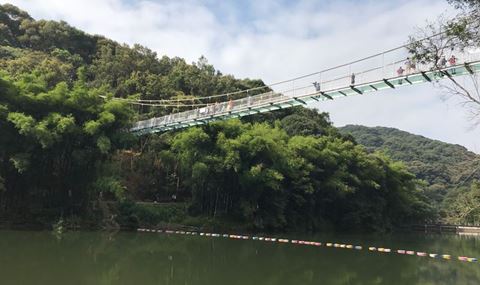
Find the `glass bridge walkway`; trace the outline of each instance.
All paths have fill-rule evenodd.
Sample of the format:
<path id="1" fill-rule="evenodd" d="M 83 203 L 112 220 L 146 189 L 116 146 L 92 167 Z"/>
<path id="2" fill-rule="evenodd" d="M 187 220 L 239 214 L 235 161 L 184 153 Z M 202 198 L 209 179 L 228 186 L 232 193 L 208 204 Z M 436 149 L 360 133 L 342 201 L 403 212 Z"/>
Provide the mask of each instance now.
<path id="1" fill-rule="evenodd" d="M 397 48 L 365 59 L 315 73 L 267 86 L 269 91 L 257 95 L 249 96 L 248 91 L 235 93 L 236 98 L 242 96 L 244 98 L 216 103 L 203 107 L 136 122 L 130 131 L 138 135 L 180 129 L 208 123 L 214 121 L 241 117 L 321 101 L 356 95 L 361 95 L 386 89 L 393 89 L 423 83 L 435 82 L 440 80 L 455 79 L 460 76 L 473 75 L 480 71 L 480 53 L 479 49 L 468 51 L 461 51 L 449 50 L 442 62 L 434 64 L 422 64 L 411 61 L 405 48 Z M 455 60 L 450 60 L 453 55 Z"/>

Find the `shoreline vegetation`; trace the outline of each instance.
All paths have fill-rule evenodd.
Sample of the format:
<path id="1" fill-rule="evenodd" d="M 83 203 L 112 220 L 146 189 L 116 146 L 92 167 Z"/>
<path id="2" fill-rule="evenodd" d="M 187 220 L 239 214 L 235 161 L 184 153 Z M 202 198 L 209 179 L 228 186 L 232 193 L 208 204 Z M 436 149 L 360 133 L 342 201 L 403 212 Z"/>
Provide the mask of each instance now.
<path id="1" fill-rule="evenodd" d="M 328 114 L 305 108 L 295 108 L 257 115 L 240 120 L 223 121 L 179 131 L 136 137 L 127 132 L 134 121 L 185 109 L 182 105 L 160 108 L 130 105 L 114 98 L 147 99 L 192 99 L 263 86 L 263 81 L 254 79 L 236 79 L 217 70 L 203 57 L 191 64 L 180 58 L 158 57 L 156 53 L 141 45 L 127 46 L 102 37 L 89 35 L 63 22 L 33 19 L 28 13 L 10 4 L 3 4 L 0 10 L 0 224 L 21 224 L 43 227 L 53 227 L 60 232 L 69 228 L 116 229 L 164 225 L 168 223 L 244 231 L 388 231 L 406 224 L 434 221 L 439 217 L 438 209 L 428 196 L 422 182 L 401 162 L 380 151 L 369 151 L 350 134 L 344 134 L 332 125 Z M 480 185 L 473 182 L 468 192 L 460 192 L 449 199 L 477 197 Z"/>

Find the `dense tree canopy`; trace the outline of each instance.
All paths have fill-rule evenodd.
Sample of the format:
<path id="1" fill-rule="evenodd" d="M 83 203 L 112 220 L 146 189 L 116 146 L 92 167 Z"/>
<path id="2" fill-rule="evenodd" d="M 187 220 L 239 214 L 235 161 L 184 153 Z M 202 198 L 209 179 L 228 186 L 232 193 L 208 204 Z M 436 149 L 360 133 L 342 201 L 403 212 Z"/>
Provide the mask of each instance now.
<path id="1" fill-rule="evenodd" d="M 149 144 L 142 154 L 126 172 L 128 189 L 136 189 L 134 195 L 141 193 L 143 199 L 161 199 L 175 193 L 191 198 L 191 214 L 215 217 L 229 217 L 260 229 L 317 229 L 333 224 L 349 229 L 372 228 L 386 228 L 403 223 L 421 220 L 429 215 L 431 210 L 422 193 L 417 189 L 415 177 L 407 171 L 405 167 L 380 154 L 368 154 L 363 148 L 340 136 L 326 135 L 315 136 L 289 135 L 279 121 L 273 126 L 267 123 L 242 123 L 236 120 L 210 124 L 203 128 L 192 128 L 177 134 L 150 138 L 155 141 Z M 319 123 L 334 128 L 322 119 L 315 120 Z M 130 180 L 135 177 L 142 177 L 142 180 Z"/>
<path id="2" fill-rule="evenodd" d="M 425 193 L 436 208 L 443 218 L 451 217 L 453 213 L 450 207 L 453 197 L 457 197 L 459 193 L 468 191 L 464 186 L 472 185 L 476 180 L 480 180 L 480 156 L 458 145 L 453 145 L 412 134 L 392 128 L 377 127 L 373 128 L 361 126 L 350 125 L 340 129 L 341 133 L 352 135 L 357 142 L 365 146 L 370 152 L 381 151 L 396 159 L 404 161 L 409 171 L 415 174 L 417 178 L 424 181 Z M 451 222 L 454 221 L 450 218 L 444 221 Z M 454 222 L 458 223 L 459 219 Z"/>
<path id="3" fill-rule="evenodd" d="M 6 75 L 0 76 L 0 104 L 1 112 L 0 119 L 1 145 L 0 160 L 1 164 L 0 175 L 4 177 L 6 190 L 2 194 L 1 202 L 4 209 L 16 209 L 35 204 L 39 207 L 69 208 L 74 207 L 68 203 L 78 203 L 77 208 L 84 205 L 90 181 L 95 180 L 95 168 L 97 163 L 103 160 L 116 149 L 123 146 L 123 132 L 129 127 L 132 111 L 121 102 L 101 99 L 98 94 L 106 94 L 104 90 L 87 88 L 86 83 L 78 79 L 70 88 L 66 82 L 60 82 L 50 90 L 44 77 L 33 74 L 24 74 L 15 81 Z"/>
<path id="4" fill-rule="evenodd" d="M 124 189 L 109 164 L 104 164 L 117 149 L 126 147 L 132 140 L 126 132 L 135 118 L 168 112 L 172 108 L 134 108 L 114 99 L 114 97 L 148 99 L 191 98 L 201 97 L 217 93 L 233 91 L 263 85 L 259 80 L 239 80 L 215 70 L 203 56 L 197 63 L 188 64 L 181 58 L 157 57 L 156 53 L 139 45 L 130 47 L 99 36 L 91 36 L 63 22 L 35 20 L 25 12 L 10 4 L 0 5 L 0 107 L 1 150 L 0 155 L 0 185 L 1 205 L 6 212 L 12 213 L 21 208 L 30 209 L 53 209 L 54 216 L 67 210 L 81 212 L 86 202 L 97 197 L 100 192 L 114 192 L 119 195 Z M 94 196 L 87 190 L 98 190 Z"/>
<path id="5" fill-rule="evenodd" d="M 463 187 L 456 189 L 448 194 L 444 202 L 445 214 L 445 219 L 448 223 L 457 224 L 465 224 L 476 225 L 480 224 L 480 182 L 473 182 L 470 187 Z"/>

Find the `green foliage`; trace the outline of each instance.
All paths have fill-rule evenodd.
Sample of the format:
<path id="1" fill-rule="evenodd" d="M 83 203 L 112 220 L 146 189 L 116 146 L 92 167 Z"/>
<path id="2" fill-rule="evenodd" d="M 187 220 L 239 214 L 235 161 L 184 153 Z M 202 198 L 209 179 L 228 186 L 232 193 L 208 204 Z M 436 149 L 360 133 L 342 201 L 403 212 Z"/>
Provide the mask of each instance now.
<path id="1" fill-rule="evenodd" d="M 24 211 L 30 207 L 46 207 L 55 208 L 59 211 L 73 207 L 74 201 L 76 205 L 87 205 L 89 195 L 86 190 L 91 182 L 95 180 L 95 164 L 105 160 L 122 140 L 122 130 L 128 128 L 132 113 L 128 106 L 120 102 L 113 102 L 99 97 L 100 89 L 89 88 L 82 81 L 74 81 L 71 86 L 64 81 L 50 88 L 42 78 L 33 72 L 16 77 L 0 76 L 0 89 L 5 90 L 0 99 L 0 131 L 2 135 L 0 141 L 2 151 L 0 153 L 0 171 L 6 181 L 20 181 L 15 183 L 8 183 L 9 187 L 3 193 L 2 203 L 10 203 L 11 212 L 18 207 Z M 96 187 L 105 188 L 117 195 L 121 195 L 120 186 L 105 178 L 98 181 Z M 20 201 L 18 194 L 25 198 L 20 204 L 10 201 Z M 76 206 L 76 211 L 84 211 Z M 91 122 L 95 122 L 94 128 Z"/>
<path id="2" fill-rule="evenodd" d="M 119 203 L 118 208 L 118 215 L 116 219 L 117 223 L 125 227 L 133 230 L 139 227 L 139 219 L 136 212 L 136 206 L 134 202 L 128 200 L 124 200 Z"/>
<path id="3" fill-rule="evenodd" d="M 291 114 L 287 115 L 281 119 L 281 124 L 288 134 L 292 136 L 295 135 L 313 135 L 317 136 L 329 134 L 333 134 L 335 132 L 331 125 L 328 114 L 324 113 L 319 113 L 315 110 L 304 108 L 300 108 Z"/>
<path id="4" fill-rule="evenodd" d="M 468 184 L 475 180 L 480 180 L 480 172 L 473 171 L 478 168 L 480 160 L 480 156 L 467 150 L 462 146 L 445 143 L 391 128 L 376 127 L 372 128 L 367 127 L 350 125 L 340 129 L 342 133 L 352 135 L 357 142 L 365 146 L 370 152 L 377 151 L 381 151 L 386 153 L 394 159 L 404 161 L 407 167 L 417 178 L 422 180 L 425 193 L 439 212 L 449 212 L 448 204 L 444 200 L 451 192 L 455 192 L 460 183 Z"/>
<path id="5" fill-rule="evenodd" d="M 159 224 L 175 223 L 182 222 L 187 216 L 186 210 L 184 204 L 163 204 L 141 203 L 135 203 L 125 200 L 119 203 L 117 221 L 121 226 L 135 229 L 141 226 L 155 226 Z"/>
<path id="6" fill-rule="evenodd" d="M 100 151 L 102 154 L 106 154 L 110 151 L 111 147 L 111 142 L 109 138 L 103 135 L 97 139 L 97 146 Z"/>
<path id="7" fill-rule="evenodd" d="M 125 193 L 125 189 L 121 183 L 117 178 L 110 176 L 102 176 L 97 179 L 92 186 L 95 192 L 99 193 L 112 194 L 118 201 L 122 201 L 126 199 Z"/>
<path id="8" fill-rule="evenodd" d="M 445 211 L 444 215 L 446 215 L 445 220 L 449 223 L 455 224 L 472 225 L 480 225 L 480 183 L 477 181 L 472 184 L 470 188 L 464 187 L 457 190 L 448 194 L 444 202 L 444 207 Z"/>
<path id="9" fill-rule="evenodd" d="M 224 75 L 209 64 L 206 58 L 202 56 L 196 63 L 190 64 L 179 58 L 157 57 L 156 53 L 140 45 L 129 47 L 101 37 L 88 35 L 62 22 L 40 20 L 36 21 L 25 12 L 12 5 L 0 5 L 0 31 L 6 38 L 0 46 L 0 67 L 16 78 L 21 77 L 26 73 L 35 73 L 45 86 L 52 87 L 63 81 L 71 85 L 77 79 L 97 88 L 105 88 L 116 97 L 132 97 L 143 99 L 192 98 L 227 92 L 233 92 L 253 87 L 264 86 L 262 81 L 249 79 L 239 80 L 230 75 Z M 171 110 L 141 108 L 140 113 L 159 115 Z M 258 92 L 267 91 L 258 89 Z"/>
<path id="10" fill-rule="evenodd" d="M 140 218 L 138 219 L 148 224 L 157 224 L 162 222 L 166 223 L 177 222 L 182 221 L 186 216 L 185 205 L 181 204 L 147 204 L 137 203 L 135 208 L 136 215 Z"/>
<path id="11" fill-rule="evenodd" d="M 19 153 L 10 157 L 10 161 L 18 172 L 18 173 L 22 173 L 28 170 L 28 169 L 30 165 L 30 154 L 26 153 Z"/>
<path id="12" fill-rule="evenodd" d="M 8 121 L 12 122 L 18 130 L 20 134 L 25 135 L 31 134 L 33 130 L 36 123 L 35 119 L 22 113 L 18 113 L 12 112 L 7 115 L 7 117 Z"/>
<path id="13" fill-rule="evenodd" d="M 129 147 L 136 142 L 131 135 L 125 133 L 134 119 L 132 109 L 113 97 L 131 97 L 144 99 L 193 98 L 219 93 L 236 91 L 263 85 L 260 80 L 239 80 L 215 70 L 203 56 L 197 63 L 188 64 L 181 58 L 157 57 L 156 53 L 140 45 L 129 47 L 101 37 L 89 35 L 62 22 L 35 20 L 25 12 L 10 4 L 0 5 L 0 121 L 0 172 L 3 178 L 2 185 L 5 190 L 0 198 L 0 208 L 23 212 L 43 210 L 55 216 L 65 211 L 83 213 L 89 202 L 98 198 L 99 193 L 107 193 L 105 199 L 123 199 L 134 190 L 137 197 L 154 199 L 157 188 L 166 189 L 175 186 L 179 178 L 172 174 L 176 166 L 166 165 L 160 173 L 167 175 L 165 184 L 160 183 L 159 178 L 145 179 L 135 176 L 120 180 L 114 173 L 119 171 L 104 171 L 102 165 L 120 148 Z M 157 156 L 145 159 L 144 169 L 148 170 L 147 163 L 160 164 L 175 161 L 172 153 L 160 152 Z M 173 110 L 140 108 L 140 117 L 162 114 Z M 131 190 L 125 187 L 131 184 L 140 179 L 146 187 Z"/>
<path id="14" fill-rule="evenodd" d="M 176 134 L 152 138 L 152 145 L 136 158 L 133 168 L 121 176 L 128 177 L 138 175 L 151 182 L 152 188 L 158 185 L 156 197 L 167 197 L 171 192 L 190 201 L 190 215 L 231 220 L 257 230 L 313 230 L 321 228 L 328 224 L 344 229 L 387 229 L 406 222 L 421 221 L 433 213 L 423 193 L 417 188 L 415 177 L 401 164 L 392 161 L 383 154 L 368 154 L 364 149 L 339 135 L 289 136 L 279 123 L 241 123 L 238 119 L 210 124 L 202 128 L 191 128 Z M 142 164 L 154 157 L 159 161 L 144 169 Z M 324 130 L 334 129 L 328 122 L 324 120 Z M 310 116 L 310 112 L 299 111 L 298 116 Z"/>

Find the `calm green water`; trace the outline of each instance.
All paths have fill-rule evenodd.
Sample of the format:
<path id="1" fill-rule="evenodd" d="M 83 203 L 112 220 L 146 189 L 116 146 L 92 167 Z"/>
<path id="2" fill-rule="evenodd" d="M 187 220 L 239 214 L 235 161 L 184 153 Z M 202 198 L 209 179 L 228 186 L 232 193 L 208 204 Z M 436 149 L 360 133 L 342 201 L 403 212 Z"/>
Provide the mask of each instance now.
<path id="1" fill-rule="evenodd" d="M 290 284 L 480 284 L 480 264 L 438 260 L 424 257 L 408 256 L 331 248 L 214 238 L 140 233 L 121 233 L 113 235 L 102 233 L 79 232 L 66 234 L 60 240 L 49 232 L 0 231 L 0 284 L 46 284 L 50 285 L 65 284 L 203 284 L 207 285 Z M 480 239 L 469 237 L 430 235 L 412 235 L 376 236 L 316 236 L 314 240 L 340 242 L 414 250 L 480 257 Z"/>

